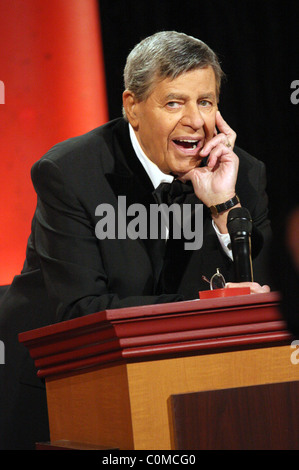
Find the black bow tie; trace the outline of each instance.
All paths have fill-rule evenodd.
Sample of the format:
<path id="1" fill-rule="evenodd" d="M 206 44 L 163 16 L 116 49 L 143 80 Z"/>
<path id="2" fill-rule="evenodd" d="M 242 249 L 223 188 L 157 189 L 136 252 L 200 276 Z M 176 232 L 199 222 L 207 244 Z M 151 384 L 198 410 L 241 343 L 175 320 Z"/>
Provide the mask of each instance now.
<path id="1" fill-rule="evenodd" d="M 175 204 L 173 203 L 182 204 L 185 200 L 186 196 L 194 192 L 192 184 L 190 181 L 184 183 L 177 179 L 174 179 L 172 183 L 162 183 L 157 187 L 155 191 L 153 191 L 153 195 L 155 199 L 158 204 L 164 203 L 168 205 Z"/>

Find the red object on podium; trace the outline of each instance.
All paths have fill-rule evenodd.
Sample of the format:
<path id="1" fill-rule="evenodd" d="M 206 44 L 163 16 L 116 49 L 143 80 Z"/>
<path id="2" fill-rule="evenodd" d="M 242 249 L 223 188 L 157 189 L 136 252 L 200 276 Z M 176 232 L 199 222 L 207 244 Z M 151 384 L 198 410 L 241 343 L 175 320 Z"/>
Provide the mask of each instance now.
<path id="1" fill-rule="evenodd" d="M 239 287 L 235 288 L 222 288 L 210 290 L 203 291 L 199 291 L 199 298 L 201 299 L 205 299 L 229 297 L 242 295 L 246 295 L 250 294 L 250 288 L 248 287 Z"/>

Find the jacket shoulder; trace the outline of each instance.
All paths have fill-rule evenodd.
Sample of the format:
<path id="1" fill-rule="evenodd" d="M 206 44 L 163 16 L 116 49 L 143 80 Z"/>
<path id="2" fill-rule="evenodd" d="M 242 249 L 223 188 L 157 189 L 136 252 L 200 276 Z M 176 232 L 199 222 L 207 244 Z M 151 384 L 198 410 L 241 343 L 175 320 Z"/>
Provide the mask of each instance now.
<path id="1" fill-rule="evenodd" d="M 264 166 L 264 163 L 260 160 L 249 153 L 243 149 L 237 146 L 234 147 L 234 152 L 238 155 L 240 162 L 241 165 L 244 166 L 257 168 L 261 166 L 261 165 Z"/>
<path id="2" fill-rule="evenodd" d="M 106 160 L 109 159 L 109 154 L 111 154 L 111 143 L 115 138 L 116 132 L 125 132 L 126 122 L 121 118 L 109 122 L 90 131 L 81 135 L 73 137 L 58 143 L 51 148 L 36 162 L 34 164 L 31 171 L 33 175 L 38 169 L 41 164 L 46 161 L 50 161 L 59 167 L 63 172 L 74 166 L 75 167 L 82 166 L 90 168 L 104 156 Z"/>
<path id="3" fill-rule="evenodd" d="M 255 187 L 260 183 L 260 178 L 264 179 L 266 174 L 266 170 L 264 162 L 258 159 L 239 147 L 235 147 L 234 152 L 238 155 L 239 159 L 239 168 L 238 175 L 237 184 L 246 186 L 247 185 Z"/>

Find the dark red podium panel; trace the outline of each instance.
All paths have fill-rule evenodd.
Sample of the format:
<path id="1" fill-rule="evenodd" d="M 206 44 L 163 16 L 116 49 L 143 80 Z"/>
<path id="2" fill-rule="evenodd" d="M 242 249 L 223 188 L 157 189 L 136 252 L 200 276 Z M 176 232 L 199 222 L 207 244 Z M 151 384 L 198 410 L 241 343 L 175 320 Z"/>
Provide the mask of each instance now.
<path id="1" fill-rule="evenodd" d="M 170 407 L 172 416 L 174 447 L 179 450 L 299 450 L 299 381 L 282 383 L 252 386 L 221 390 L 214 390 L 185 394 L 173 395 L 170 399 Z"/>

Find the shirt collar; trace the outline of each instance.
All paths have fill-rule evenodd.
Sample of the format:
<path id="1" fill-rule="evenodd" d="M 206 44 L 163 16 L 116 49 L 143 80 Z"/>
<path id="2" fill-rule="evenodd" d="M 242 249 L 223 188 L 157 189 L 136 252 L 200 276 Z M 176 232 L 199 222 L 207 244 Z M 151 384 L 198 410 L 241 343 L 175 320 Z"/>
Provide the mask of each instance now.
<path id="1" fill-rule="evenodd" d="M 171 175 L 166 174 L 161 171 L 156 164 L 151 161 L 145 154 L 142 149 L 139 143 L 135 133 L 131 125 L 129 124 L 130 137 L 132 145 L 137 156 L 143 166 L 149 177 L 152 182 L 155 189 L 159 186 L 159 184 L 163 182 L 167 182 L 171 183 L 173 181 L 174 177 Z"/>

